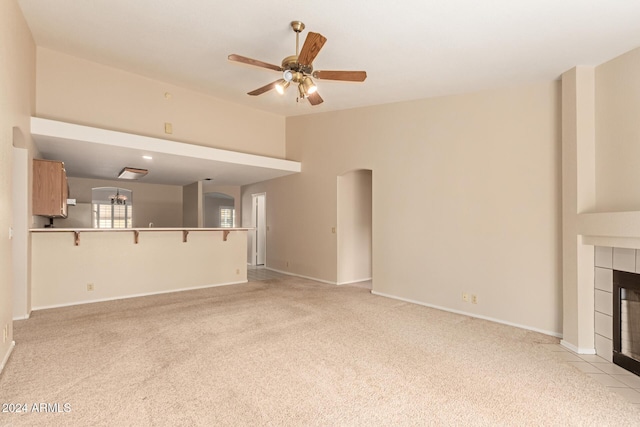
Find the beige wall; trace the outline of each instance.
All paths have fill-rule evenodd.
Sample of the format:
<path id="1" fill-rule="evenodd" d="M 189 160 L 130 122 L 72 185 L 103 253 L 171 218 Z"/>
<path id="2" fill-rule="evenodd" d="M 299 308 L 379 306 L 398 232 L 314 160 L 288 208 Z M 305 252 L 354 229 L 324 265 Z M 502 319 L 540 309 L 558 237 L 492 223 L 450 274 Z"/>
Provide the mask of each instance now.
<path id="1" fill-rule="evenodd" d="M 640 47 L 597 67 L 595 72 L 596 122 L 596 185 L 597 211 L 606 212 L 640 210 L 640 188 L 637 184 L 640 180 L 640 169 L 637 164 L 640 157 L 640 122 L 638 115 L 640 111 Z"/>
<path id="2" fill-rule="evenodd" d="M 37 116 L 50 119 L 149 136 L 248 153 L 281 158 L 285 157 L 284 134 L 284 118 L 272 114 L 226 102 L 203 94 L 131 73 L 74 57 L 44 48 L 37 47 Z M 164 122 L 172 123 L 173 133 L 169 135 L 164 133 Z M 169 98 L 164 97 L 166 93 L 172 94 Z"/>
<path id="3" fill-rule="evenodd" d="M 54 219 L 55 226 L 61 228 L 87 227 L 92 228 L 91 215 L 92 187 L 116 187 L 128 189 L 133 191 L 133 204 L 134 208 L 133 221 L 133 227 L 148 227 L 150 222 L 155 227 L 182 227 L 182 186 L 151 184 L 133 181 L 103 180 L 69 177 L 70 198 L 75 198 L 78 204 L 77 206 L 69 206 L 67 219 Z"/>
<path id="4" fill-rule="evenodd" d="M 30 241 L 28 231 L 33 225 L 29 216 L 31 200 L 31 190 L 30 179 L 32 172 L 30 153 L 28 149 L 13 147 L 12 182 L 12 194 L 13 216 L 12 260 L 13 288 L 12 296 L 13 302 L 13 319 L 27 319 L 31 310 L 30 291 Z"/>
<path id="5" fill-rule="evenodd" d="M 184 243 L 182 231 L 140 231 L 138 244 L 134 243 L 133 232 L 117 231 L 89 231 L 80 233 L 80 244 L 75 247 L 73 232 L 32 232 L 33 258 L 32 287 L 34 309 L 77 304 L 89 302 L 235 283 L 246 282 L 246 231 L 232 231 L 225 242 L 221 231 L 190 231 Z M 93 291 L 87 291 L 87 284 L 93 284 Z"/>
<path id="6" fill-rule="evenodd" d="M 35 72 L 36 54 L 33 39 L 15 0 L 0 1 L 0 85 L 2 89 L 0 103 L 0 370 L 2 369 L 12 346 L 13 338 L 12 320 L 13 314 L 13 265 L 12 242 L 9 238 L 9 230 L 13 225 L 12 175 L 13 169 L 13 145 L 32 150 L 32 144 L 30 134 L 29 119 L 35 110 Z M 9 337 L 4 341 L 2 332 L 6 326 Z M 17 255 L 27 257 L 26 252 Z M 15 231 L 25 234 L 24 229 Z M 19 223 L 26 223 L 22 217 Z M 29 212 L 22 212 L 24 216 Z"/>
<path id="7" fill-rule="evenodd" d="M 330 231 L 336 224 L 336 176 L 355 169 L 373 169 L 373 287 L 375 292 L 559 334 L 562 328 L 561 302 L 560 177 L 560 83 L 550 82 L 514 88 L 292 118 L 287 119 L 287 157 L 303 163 L 303 173 L 243 188 L 243 205 L 251 193 L 266 191 L 268 231 L 267 266 L 335 282 L 337 273 L 336 235 Z M 461 301 L 462 291 L 478 295 L 477 306 Z"/>

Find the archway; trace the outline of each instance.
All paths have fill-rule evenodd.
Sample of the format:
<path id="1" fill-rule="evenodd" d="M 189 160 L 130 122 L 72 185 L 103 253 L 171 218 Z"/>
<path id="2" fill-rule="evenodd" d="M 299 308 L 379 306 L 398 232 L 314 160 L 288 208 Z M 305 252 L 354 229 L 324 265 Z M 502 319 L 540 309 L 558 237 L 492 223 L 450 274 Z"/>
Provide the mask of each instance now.
<path id="1" fill-rule="evenodd" d="M 204 219 L 203 226 L 206 228 L 226 228 L 235 227 L 235 200 L 234 196 L 225 193 L 217 192 L 208 192 L 204 194 L 204 201 L 203 205 L 204 213 Z"/>

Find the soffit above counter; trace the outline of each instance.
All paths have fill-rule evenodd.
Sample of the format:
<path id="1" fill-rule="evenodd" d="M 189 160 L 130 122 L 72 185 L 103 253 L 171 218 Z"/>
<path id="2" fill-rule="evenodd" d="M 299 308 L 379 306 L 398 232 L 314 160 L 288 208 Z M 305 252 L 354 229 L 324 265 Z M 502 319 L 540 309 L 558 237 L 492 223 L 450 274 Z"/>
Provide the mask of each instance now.
<path id="1" fill-rule="evenodd" d="M 149 169 L 149 174 L 135 182 L 171 185 L 186 185 L 209 178 L 214 185 L 246 185 L 301 172 L 301 163 L 294 161 L 225 150 L 168 140 L 85 126 L 41 118 L 31 117 L 31 133 L 35 144 L 43 158 L 64 161 L 68 177 L 116 180 L 123 167 Z M 145 160 L 142 156 L 151 156 L 153 160 Z"/>

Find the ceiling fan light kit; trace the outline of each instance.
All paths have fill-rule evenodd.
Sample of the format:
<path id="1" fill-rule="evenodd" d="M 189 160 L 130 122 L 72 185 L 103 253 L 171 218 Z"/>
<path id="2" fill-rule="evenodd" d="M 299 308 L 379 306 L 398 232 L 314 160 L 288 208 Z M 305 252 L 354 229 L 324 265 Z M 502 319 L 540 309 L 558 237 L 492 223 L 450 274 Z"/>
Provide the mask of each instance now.
<path id="1" fill-rule="evenodd" d="M 297 101 L 307 99 L 311 105 L 318 105 L 324 101 L 318 93 L 316 84 L 311 77 L 320 80 L 328 80 L 358 82 L 363 82 L 366 78 L 366 71 L 314 71 L 312 63 L 320 51 L 327 39 L 319 33 L 309 32 L 302 47 L 299 52 L 299 33 L 304 30 L 305 26 L 301 21 L 293 21 L 289 24 L 296 34 L 296 54 L 284 58 L 280 67 L 272 64 L 235 54 L 228 55 L 229 60 L 276 71 L 282 72 L 282 78 L 248 93 L 251 97 L 260 95 L 274 88 L 282 95 L 292 82 L 297 84 L 298 90 L 298 96 Z"/>
<path id="2" fill-rule="evenodd" d="M 290 81 L 285 80 L 287 79 L 282 79 L 278 81 L 278 82 L 275 86 L 276 91 L 280 94 L 282 95 L 289 86 L 290 85 Z"/>
<path id="3" fill-rule="evenodd" d="M 312 79 L 308 77 L 304 77 L 301 84 L 302 84 L 304 91 L 305 95 L 309 95 L 317 91 L 317 86 L 313 83 Z"/>

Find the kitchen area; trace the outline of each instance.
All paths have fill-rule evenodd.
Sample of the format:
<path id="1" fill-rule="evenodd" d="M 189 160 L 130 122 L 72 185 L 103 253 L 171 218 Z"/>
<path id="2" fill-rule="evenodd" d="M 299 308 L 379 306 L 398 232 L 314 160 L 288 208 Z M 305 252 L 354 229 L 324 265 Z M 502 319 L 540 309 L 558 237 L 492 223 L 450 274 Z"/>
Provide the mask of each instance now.
<path id="1" fill-rule="evenodd" d="M 16 300 L 25 304 L 23 318 L 33 310 L 206 287 L 243 283 L 247 281 L 247 234 L 251 229 L 239 225 L 242 185 L 300 172 L 298 162 L 212 148 L 37 118 L 32 118 L 32 134 L 42 158 L 32 160 L 32 204 L 34 224 L 29 230 L 30 264 L 29 275 L 23 297 Z"/>

